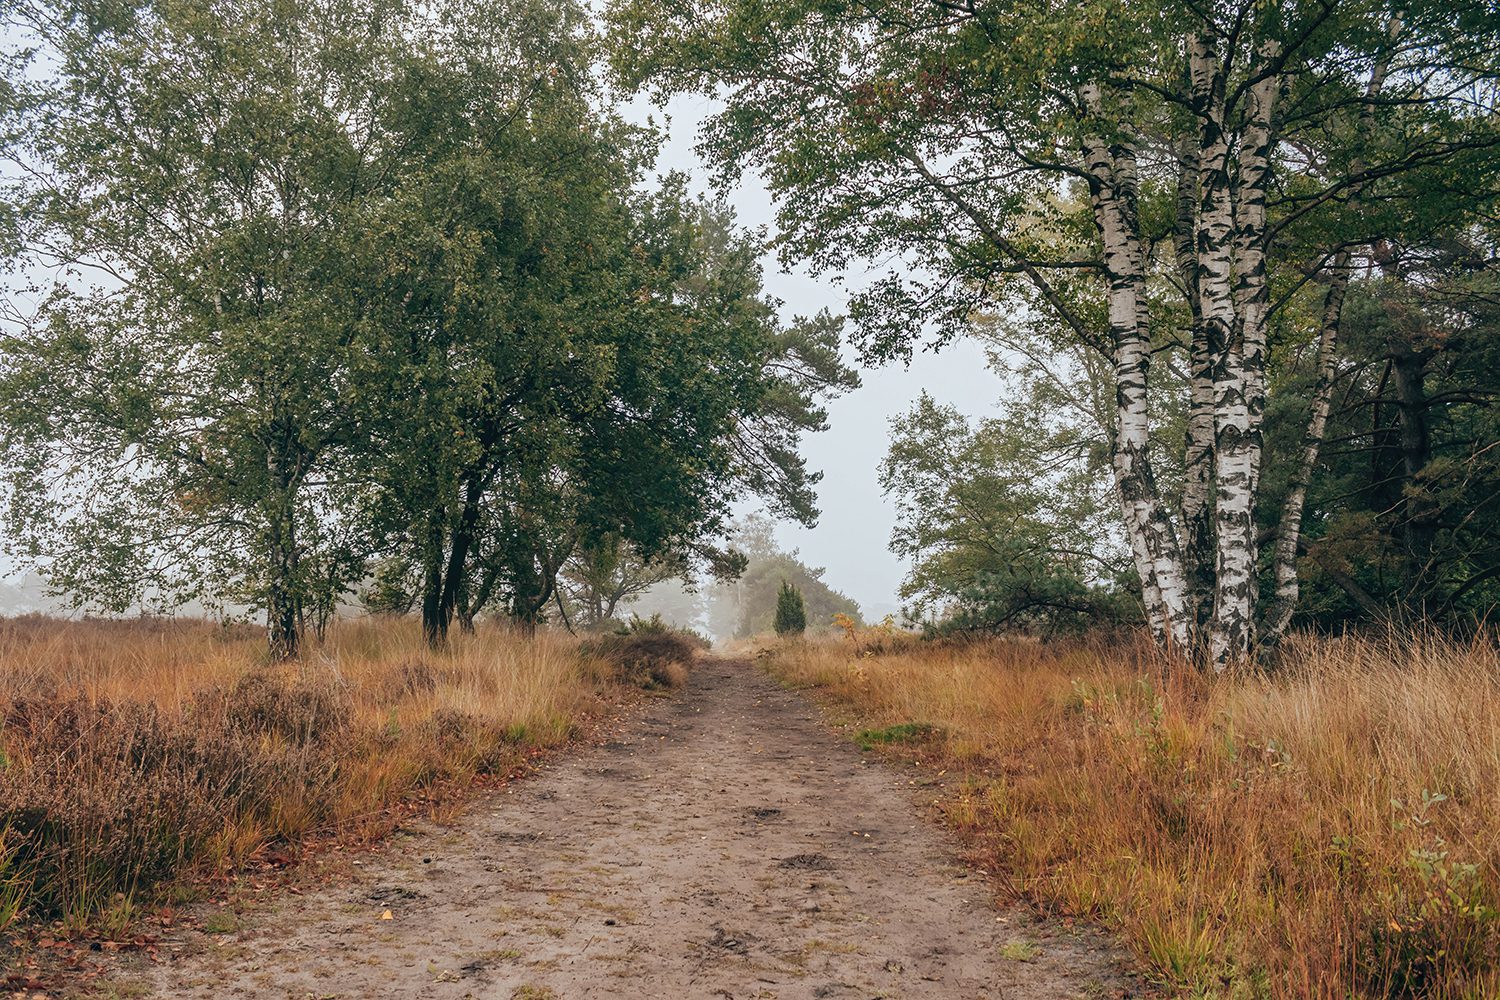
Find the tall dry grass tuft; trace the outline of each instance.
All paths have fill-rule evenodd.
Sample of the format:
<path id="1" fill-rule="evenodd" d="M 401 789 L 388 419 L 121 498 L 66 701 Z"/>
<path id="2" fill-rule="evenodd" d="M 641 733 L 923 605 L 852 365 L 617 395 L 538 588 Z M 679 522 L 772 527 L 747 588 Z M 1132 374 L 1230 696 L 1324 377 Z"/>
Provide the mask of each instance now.
<path id="1" fill-rule="evenodd" d="M 885 743 L 966 776 L 941 805 L 1008 893 L 1066 912 L 1098 916 L 1118 928 L 1159 980 L 1186 996 L 1299 998 L 1401 997 L 1488 998 L 1500 996 L 1500 654 L 1492 633 L 1463 645 L 1430 635 L 1392 634 L 1383 637 L 1299 638 L 1276 675 L 1213 681 L 1164 669 L 1148 645 L 1133 641 L 1043 645 L 1022 640 L 862 654 L 847 642 L 787 646 L 771 654 L 770 668 L 788 684 L 811 687 L 867 728 L 866 744 Z M 884 732 L 925 734 L 915 740 L 869 739 Z"/>
<path id="2" fill-rule="evenodd" d="M 394 821 L 388 807 L 421 790 L 454 789 L 474 774 L 510 771 L 540 748 L 557 745 L 613 695 L 625 670 L 581 651 L 573 640 L 547 635 L 525 638 L 496 628 L 455 638 L 450 649 L 433 654 L 411 622 L 374 621 L 337 624 L 325 644 L 296 665 L 267 666 L 260 631 L 194 622 L 65 622 L 0 619 L 0 750 L 0 928 L 21 917 L 102 926 L 126 922 L 134 908 L 184 873 L 241 862 L 268 844 L 328 831 L 355 838 L 378 836 Z"/>

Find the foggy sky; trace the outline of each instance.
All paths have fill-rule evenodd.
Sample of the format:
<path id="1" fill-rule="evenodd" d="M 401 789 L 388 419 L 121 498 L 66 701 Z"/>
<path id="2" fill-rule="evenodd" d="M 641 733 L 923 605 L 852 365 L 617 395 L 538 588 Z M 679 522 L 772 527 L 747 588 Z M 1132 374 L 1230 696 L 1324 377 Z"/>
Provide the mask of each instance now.
<path id="1" fill-rule="evenodd" d="M 782 547 L 799 549 L 804 563 L 827 567 L 826 582 L 858 601 L 868 617 L 878 618 L 897 604 L 896 591 L 907 569 L 887 548 L 894 517 L 894 507 L 882 497 L 877 483 L 878 465 L 886 453 L 889 418 L 907 410 L 924 388 L 936 399 L 974 416 L 992 410 L 1002 385 L 987 367 L 983 350 L 972 342 L 957 342 L 936 353 L 918 353 L 909 368 L 896 363 L 877 369 L 861 369 L 862 387 L 830 405 L 829 430 L 807 438 L 803 451 L 810 467 L 825 473 L 818 491 L 822 517 L 812 530 L 783 522 L 777 529 Z M 667 117 L 668 137 L 658 163 L 660 171 L 679 170 L 691 174 L 697 190 L 708 190 L 710 175 L 695 152 L 699 128 L 714 105 L 703 97 L 679 97 L 662 111 L 639 99 L 626 112 L 632 120 L 643 121 L 649 112 L 661 125 Z M 785 303 L 782 316 L 811 315 L 824 308 L 839 314 L 844 311 L 846 288 L 862 286 L 864 275 L 856 269 L 844 275 L 842 286 L 829 278 L 813 279 L 803 270 L 785 272 L 772 254 L 763 259 L 765 289 Z M 725 193 L 744 225 L 774 227 L 774 209 L 770 196 L 756 177 L 747 174 L 738 187 Z"/>

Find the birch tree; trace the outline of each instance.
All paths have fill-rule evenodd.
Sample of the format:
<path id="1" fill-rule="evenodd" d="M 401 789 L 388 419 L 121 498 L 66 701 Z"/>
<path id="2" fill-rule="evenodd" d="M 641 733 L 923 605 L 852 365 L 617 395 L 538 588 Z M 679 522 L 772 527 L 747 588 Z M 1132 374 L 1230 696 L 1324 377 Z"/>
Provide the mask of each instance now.
<path id="1" fill-rule="evenodd" d="M 134 606 L 169 609 L 193 598 L 217 607 L 234 601 L 265 612 L 272 656 L 296 656 L 310 600 L 322 607 L 360 563 L 326 475 L 325 456 L 349 441 L 368 311 L 359 271 L 367 261 L 360 212 L 402 177 L 400 146 L 385 141 L 409 98 L 387 27 L 401 16 L 397 5 L 330 2 L 303 6 L 151 2 L 111 5 L 60 1 L 5 4 L 10 44 L 3 152 L 11 164 L 5 195 L 8 261 L 21 284 L 5 335 L 0 391 L 5 419 L 0 425 L 13 544 L 78 602 L 117 611 Z"/>
<path id="2" fill-rule="evenodd" d="M 618 0 L 610 15 L 623 40 L 615 60 L 623 79 L 658 91 L 703 90 L 724 100 L 703 134 L 704 149 L 728 172 L 743 166 L 759 170 L 778 199 L 785 253 L 834 273 L 861 259 L 900 260 L 887 276 L 855 292 L 851 310 L 870 361 L 902 356 L 924 335 L 938 343 L 965 332 L 975 311 L 1021 307 L 1047 315 L 1062 335 L 1110 359 L 1115 406 L 1108 430 L 1114 486 L 1151 630 L 1160 643 L 1218 671 L 1250 662 L 1259 646 L 1261 542 L 1258 520 L 1269 376 L 1284 342 L 1306 341 L 1288 322 L 1305 299 L 1367 259 L 1380 227 L 1350 206 L 1412 189 L 1417 176 L 1451 171 L 1460 161 L 1485 177 L 1493 172 L 1496 21 L 1484 4 L 1184 3 L 889 2 L 698 5 L 691 0 Z M 1163 442 L 1154 405 L 1169 384 L 1187 413 L 1185 442 Z M 1185 469 L 1175 489 L 1157 473 L 1164 465 Z M 1268 624 L 1273 633 L 1286 626 L 1278 610 Z"/>

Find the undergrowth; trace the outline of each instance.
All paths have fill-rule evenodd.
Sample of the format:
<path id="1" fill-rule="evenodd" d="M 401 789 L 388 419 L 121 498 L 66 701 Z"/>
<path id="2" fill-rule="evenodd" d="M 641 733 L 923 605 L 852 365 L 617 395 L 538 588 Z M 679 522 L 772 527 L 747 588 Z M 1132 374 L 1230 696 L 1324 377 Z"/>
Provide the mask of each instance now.
<path id="1" fill-rule="evenodd" d="M 562 743 L 587 716 L 599 712 L 621 683 L 643 682 L 636 661 L 545 634 L 530 639 L 495 628 L 459 637 L 442 653 L 427 649 L 416 626 L 399 620 L 340 624 L 298 664 L 265 665 L 259 632 L 198 622 L 61 622 L 32 618 L 0 622 L 0 930 L 18 920 L 56 922 L 71 930 L 122 931 L 137 912 L 193 873 L 234 867 L 273 843 L 292 846 L 311 834 L 367 839 L 382 835 L 395 821 L 389 807 L 420 791 L 433 809 L 443 808 L 444 788 L 456 796 L 475 775 L 511 772 L 538 750 Z"/>

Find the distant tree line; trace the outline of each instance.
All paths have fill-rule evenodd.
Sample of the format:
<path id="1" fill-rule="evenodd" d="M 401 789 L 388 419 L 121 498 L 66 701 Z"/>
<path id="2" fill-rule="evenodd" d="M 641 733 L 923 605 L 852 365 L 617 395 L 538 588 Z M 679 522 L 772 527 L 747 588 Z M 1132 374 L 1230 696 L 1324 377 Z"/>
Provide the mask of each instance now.
<path id="1" fill-rule="evenodd" d="M 861 609 L 854 600 L 831 587 L 824 579 L 825 569 L 807 565 L 795 551 L 785 552 L 774 539 L 774 522 L 763 514 L 752 514 L 729 523 L 723 547 L 724 559 L 715 567 L 672 558 L 646 560 L 615 542 L 576 553 L 559 576 L 557 599 L 558 618 L 571 628 L 617 630 L 627 626 L 629 618 L 657 616 L 674 625 L 701 630 L 720 639 L 746 638 L 773 632 L 786 587 L 798 594 L 805 629 L 817 633 L 833 631 L 833 616 L 842 614 L 858 623 Z"/>
<path id="2" fill-rule="evenodd" d="M 744 638 L 773 632 L 784 591 L 789 588 L 796 593 L 805 629 L 814 633 L 834 631 L 833 616 L 843 614 L 858 622 L 862 613 L 856 601 L 826 583 L 825 568 L 807 565 L 797 551 L 785 551 L 775 540 L 772 521 L 759 515 L 736 520 L 730 538 L 733 548 L 746 559 L 746 568 L 737 578 L 719 582 L 707 590 L 709 624 L 713 634 Z"/>
<path id="3" fill-rule="evenodd" d="M 358 587 L 380 609 L 419 612 L 431 643 L 491 612 L 528 627 L 573 600 L 565 570 L 606 578 L 621 559 L 732 574 L 740 565 L 721 546 L 730 500 L 758 494 L 775 513 L 811 523 L 816 479 L 797 454 L 801 435 L 824 427 L 822 400 L 856 383 L 839 358 L 839 321 L 825 315 L 784 324 L 760 287 L 759 244 L 720 203 L 691 196 L 679 175 L 646 183 L 658 136 L 612 113 L 597 82 L 598 39 L 583 6 L 552 1 L 313 0 L 302 5 L 194 0 L 10 2 L 0 138 L 7 161 L 0 235 L 13 284 L 0 351 L 0 447 L 9 544 L 76 602 L 111 609 L 237 603 L 265 612 L 272 655 L 287 658 Z"/>

